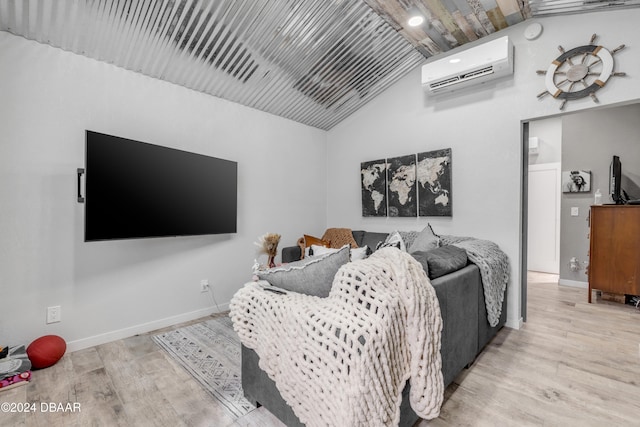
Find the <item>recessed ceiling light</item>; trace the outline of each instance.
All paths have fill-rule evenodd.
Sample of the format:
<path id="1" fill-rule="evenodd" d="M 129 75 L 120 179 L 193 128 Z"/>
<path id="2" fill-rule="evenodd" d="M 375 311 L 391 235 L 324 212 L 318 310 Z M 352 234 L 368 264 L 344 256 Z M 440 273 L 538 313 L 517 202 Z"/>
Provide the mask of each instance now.
<path id="1" fill-rule="evenodd" d="M 453 58 L 448 61 L 453 64 L 453 63 L 457 63 L 461 61 L 461 59 L 459 58 Z"/>
<path id="2" fill-rule="evenodd" d="M 424 21 L 424 17 L 419 15 L 415 15 L 415 16 L 410 17 L 407 22 L 409 26 L 415 27 L 421 25 Z"/>

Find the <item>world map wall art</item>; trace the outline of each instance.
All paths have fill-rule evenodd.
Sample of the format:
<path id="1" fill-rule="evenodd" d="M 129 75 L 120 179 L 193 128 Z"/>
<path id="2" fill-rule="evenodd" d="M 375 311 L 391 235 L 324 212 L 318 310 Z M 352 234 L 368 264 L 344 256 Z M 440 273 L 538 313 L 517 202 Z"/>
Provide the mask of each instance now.
<path id="1" fill-rule="evenodd" d="M 362 207 L 363 216 L 368 217 L 374 217 L 378 216 L 387 217 L 387 200 L 386 195 L 387 191 L 386 176 L 387 164 L 385 159 L 361 163 L 361 169 Z"/>
<path id="2" fill-rule="evenodd" d="M 371 161 L 361 163 L 361 174 L 362 212 L 363 217 L 387 217 L 446 216 L 452 216 L 452 203 L 451 184 L 452 180 L 451 165 L 452 161 L 451 148 L 415 154 Z"/>

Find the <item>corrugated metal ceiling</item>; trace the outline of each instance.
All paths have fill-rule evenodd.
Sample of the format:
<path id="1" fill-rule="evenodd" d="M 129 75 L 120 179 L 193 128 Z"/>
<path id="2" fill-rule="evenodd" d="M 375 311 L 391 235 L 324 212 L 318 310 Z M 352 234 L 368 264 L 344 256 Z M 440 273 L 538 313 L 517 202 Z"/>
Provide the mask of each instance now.
<path id="1" fill-rule="evenodd" d="M 271 113 L 323 129 L 329 129 L 363 105 L 427 58 L 520 22 L 533 14 L 566 13 L 570 7 L 585 8 L 599 2 L 588 0 L 581 3 L 562 0 L 475 0 L 276 0 L 0 0 L 0 29 L 21 36 Z M 405 18 L 417 11 L 427 19 L 423 27 L 409 28 Z M 636 5 L 640 0 L 616 0 L 616 4 Z"/>
<path id="2" fill-rule="evenodd" d="M 329 129 L 425 59 L 401 36 L 363 2 L 332 0 L 320 1 L 204 0 L 41 0 L 37 1 L 1 0 L 0 5 L 0 29 L 31 39 L 145 74 L 323 129 Z"/>
<path id="3" fill-rule="evenodd" d="M 532 17 L 582 13 L 595 12 L 603 10 L 640 7 L 640 0 L 529 0 L 529 6 Z"/>

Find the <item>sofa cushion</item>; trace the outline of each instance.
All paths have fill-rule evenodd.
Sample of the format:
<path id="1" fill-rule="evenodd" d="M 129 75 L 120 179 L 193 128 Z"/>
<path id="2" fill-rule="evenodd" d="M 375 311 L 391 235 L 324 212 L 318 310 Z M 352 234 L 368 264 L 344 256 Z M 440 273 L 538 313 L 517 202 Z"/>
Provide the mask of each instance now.
<path id="1" fill-rule="evenodd" d="M 278 267 L 262 271 L 256 273 L 259 279 L 268 281 L 272 285 L 287 290 L 300 293 L 322 297 L 328 296 L 335 275 L 341 266 L 349 261 L 350 246 L 346 245 L 338 251 L 318 256 L 311 256 L 299 261 Z"/>
<path id="2" fill-rule="evenodd" d="M 363 246 L 363 240 L 365 232 L 364 230 L 352 230 L 352 234 L 354 239 L 359 247 Z"/>
<path id="3" fill-rule="evenodd" d="M 430 224 L 427 225 L 416 237 L 412 244 L 408 248 L 408 252 L 412 253 L 420 251 L 428 251 L 434 249 L 438 247 L 440 243 L 440 237 L 434 233 L 432 228 Z"/>
<path id="4" fill-rule="evenodd" d="M 464 249 L 452 245 L 448 245 L 427 251 L 419 251 L 412 253 L 412 256 L 421 263 L 425 271 L 430 279 L 434 279 L 456 271 L 463 268 L 467 265 L 468 261 L 467 255 Z"/>

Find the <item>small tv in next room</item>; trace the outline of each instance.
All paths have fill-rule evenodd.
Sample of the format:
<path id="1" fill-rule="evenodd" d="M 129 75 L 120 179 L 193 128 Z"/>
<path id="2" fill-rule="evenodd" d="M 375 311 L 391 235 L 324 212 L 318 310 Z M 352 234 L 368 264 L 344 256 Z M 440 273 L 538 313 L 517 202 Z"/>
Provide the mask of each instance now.
<path id="1" fill-rule="evenodd" d="M 174 236 L 186 236 L 235 233 L 237 224 L 237 163 L 217 158 L 90 131 L 86 131 L 85 196 L 85 242 L 96 241 Z"/>
<path id="2" fill-rule="evenodd" d="M 618 155 L 614 155 L 611 162 L 610 167 L 610 179 L 609 192 L 612 199 L 615 204 L 624 204 L 624 200 L 622 196 L 621 183 L 622 169 L 621 162 Z"/>

